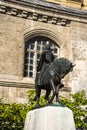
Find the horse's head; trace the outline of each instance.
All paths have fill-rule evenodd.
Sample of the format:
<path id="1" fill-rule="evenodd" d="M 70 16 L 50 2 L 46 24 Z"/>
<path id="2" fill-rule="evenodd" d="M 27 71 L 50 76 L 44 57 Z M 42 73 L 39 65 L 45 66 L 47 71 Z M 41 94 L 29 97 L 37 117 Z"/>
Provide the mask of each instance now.
<path id="1" fill-rule="evenodd" d="M 74 64 L 70 62 L 67 66 L 66 69 L 66 74 L 70 73 L 69 72 L 73 71 L 73 67 L 76 66 Z"/>
<path id="2" fill-rule="evenodd" d="M 60 58 L 55 61 L 57 66 L 58 66 L 57 69 L 61 78 L 64 78 L 66 74 L 67 75 L 69 72 L 73 71 L 73 67 L 76 65 L 72 65 L 74 64 L 67 59 L 65 58 Z M 59 70 L 60 70 L 60 71 L 59 72 Z"/>
<path id="3" fill-rule="evenodd" d="M 69 63 L 68 61 L 66 67 L 65 65 L 65 70 L 63 74 L 63 79 L 65 76 L 66 75 L 70 72 L 73 71 L 73 68 L 75 65 L 69 61 Z"/>

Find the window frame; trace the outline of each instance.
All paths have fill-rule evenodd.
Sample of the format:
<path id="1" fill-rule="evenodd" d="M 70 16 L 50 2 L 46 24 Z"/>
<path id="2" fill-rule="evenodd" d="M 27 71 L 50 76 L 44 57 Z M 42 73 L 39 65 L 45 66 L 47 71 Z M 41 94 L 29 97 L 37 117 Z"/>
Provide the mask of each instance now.
<path id="1" fill-rule="evenodd" d="M 42 36 L 38 36 L 30 39 L 26 42 L 25 43 L 25 54 L 28 53 L 28 57 L 24 56 L 24 60 L 26 60 L 27 58 L 28 62 L 28 68 L 26 70 L 25 69 L 26 64 L 24 61 L 24 78 L 28 79 L 26 78 L 30 79 L 28 78 L 33 79 L 35 79 L 36 75 L 36 69 L 38 60 L 39 61 L 38 57 L 38 53 L 40 55 L 43 50 L 44 46 L 45 46 L 46 42 L 47 41 L 51 42 L 51 48 L 57 48 L 58 53 L 57 51 L 57 53 L 53 53 L 55 57 L 59 57 L 59 45 L 57 45 L 54 41 L 47 37 Z M 30 56 L 31 52 L 32 53 L 34 53 L 34 55 L 32 59 Z M 32 65 L 30 64 L 30 60 L 34 60 L 33 61 Z M 31 66 L 33 66 L 33 68 L 31 71 L 29 68 Z M 34 48 L 30 47 L 33 45 L 31 44 L 34 44 Z M 25 75 L 25 71 L 27 72 L 27 76 Z M 40 48 L 38 51 L 38 46 L 40 46 Z M 31 76 L 30 74 L 31 72 Z"/>

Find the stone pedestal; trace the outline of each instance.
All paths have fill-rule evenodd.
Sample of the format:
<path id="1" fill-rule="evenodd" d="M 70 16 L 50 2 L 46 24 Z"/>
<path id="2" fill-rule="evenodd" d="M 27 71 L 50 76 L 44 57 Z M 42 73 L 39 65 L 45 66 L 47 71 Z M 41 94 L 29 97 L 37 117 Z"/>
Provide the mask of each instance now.
<path id="1" fill-rule="evenodd" d="M 41 108 L 33 110 L 32 110 L 28 113 L 27 114 L 25 123 L 24 130 L 75 130 L 75 126 L 72 112 L 69 108 L 65 107 L 64 107 L 49 106 Z"/>

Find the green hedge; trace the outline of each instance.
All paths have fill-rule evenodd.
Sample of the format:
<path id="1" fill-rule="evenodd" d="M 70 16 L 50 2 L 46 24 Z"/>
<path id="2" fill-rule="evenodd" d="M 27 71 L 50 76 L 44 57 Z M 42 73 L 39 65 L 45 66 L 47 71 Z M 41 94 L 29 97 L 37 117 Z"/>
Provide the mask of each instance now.
<path id="1" fill-rule="evenodd" d="M 0 102 L 0 130 L 23 130 L 24 126 L 25 119 L 27 112 L 31 110 L 36 104 L 33 100 L 35 93 L 35 91 L 31 90 L 28 91 L 29 103 L 27 104 L 5 104 L 2 102 Z M 75 122 L 76 128 L 82 128 L 83 130 L 87 130 L 87 108 L 83 108 L 82 106 L 87 105 L 87 99 L 85 91 L 82 91 L 82 92 L 74 94 L 75 95 L 71 95 L 72 99 L 73 100 L 69 100 L 62 97 L 59 98 L 62 105 L 63 103 L 63 105 L 68 107 L 73 111 Z M 40 104 L 43 105 L 47 103 L 44 99 L 44 95 L 40 100 Z"/>

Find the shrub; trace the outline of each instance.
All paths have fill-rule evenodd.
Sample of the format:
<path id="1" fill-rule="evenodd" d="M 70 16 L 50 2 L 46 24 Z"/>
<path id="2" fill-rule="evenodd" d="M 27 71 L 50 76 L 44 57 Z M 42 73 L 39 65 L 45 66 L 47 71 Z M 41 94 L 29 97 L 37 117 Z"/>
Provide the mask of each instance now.
<path id="1" fill-rule="evenodd" d="M 23 130 L 26 113 L 30 110 L 29 109 L 28 105 L 24 104 L 8 104 L 0 103 L 0 130 Z"/>
<path id="2" fill-rule="evenodd" d="M 71 109 L 73 112 L 75 122 L 76 128 L 83 129 L 81 130 L 86 130 L 87 129 L 87 98 L 86 93 L 84 90 L 75 94 L 71 94 L 72 100 L 70 100 L 60 97 L 60 102 L 64 105 Z M 85 105 L 86 107 L 84 107 Z"/>
<path id="3" fill-rule="evenodd" d="M 35 95 L 35 91 L 33 90 L 29 90 L 28 93 L 29 103 L 27 104 L 4 104 L 0 99 L 0 130 L 23 130 L 24 126 L 25 119 L 27 112 L 31 110 L 34 106 L 35 108 L 36 102 L 33 101 Z M 87 101 L 86 92 L 83 90 L 84 91 L 74 94 L 71 95 L 72 99 L 73 100 L 69 100 L 62 97 L 59 98 L 61 104 L 65 106 L 70 108 L 73 112 L 74 117 L 75 121 L 76 128 L 83 129 L 81 130 L 86 130 L 87 128 Z M 40 105 L 43 105 L 47 103 L 45 99 L 44 100 L 44 96 L 43 95 L 40 99 Z M 83 107 L 85 104 L 86 108 Z"/>

